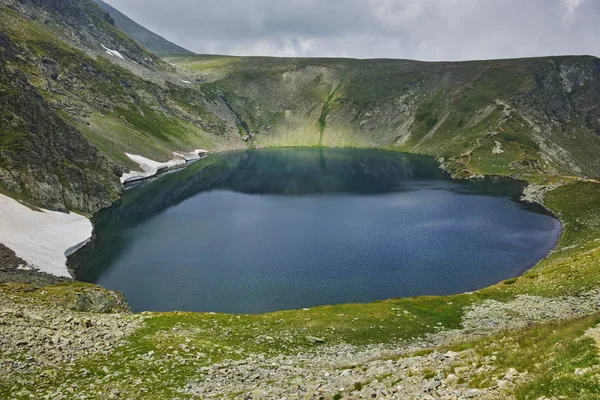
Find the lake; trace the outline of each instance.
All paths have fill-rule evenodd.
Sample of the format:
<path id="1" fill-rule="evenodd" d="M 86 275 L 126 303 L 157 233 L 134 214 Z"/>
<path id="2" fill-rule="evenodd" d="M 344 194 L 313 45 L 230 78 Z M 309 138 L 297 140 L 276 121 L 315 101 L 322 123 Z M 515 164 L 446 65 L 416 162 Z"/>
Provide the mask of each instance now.
<path id="1" fill-rule="evenodd" d="M 556 247 L 561 224 L 540 206 L 518 202 L 524 183 L 506 178 L 490 178 L 474 181 L 452 180 L 442 173 L 433 158 L 386 151 L 350 149 L 292 148 L 252 150 L 210 155 L 182 169 L 127 191 L 119 202 L 95 217 L 97 239 L 91 256 L 77 271 L 75 278 L 124 292 L 133 310 L 255 313 L 341 303 L 364 302 L 416 295 L 443 295 L 476 290 L 522 274 Z"/>

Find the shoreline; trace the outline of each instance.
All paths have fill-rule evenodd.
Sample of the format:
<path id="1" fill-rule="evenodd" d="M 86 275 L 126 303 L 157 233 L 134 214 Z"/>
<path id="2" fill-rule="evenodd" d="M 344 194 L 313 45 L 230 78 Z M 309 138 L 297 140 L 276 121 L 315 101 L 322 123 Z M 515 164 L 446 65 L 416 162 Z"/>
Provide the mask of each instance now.
<path id="1" fill-rule="evenodd" d="M 197 160 L 207 155 L 209 152 L 203 149 L 197 149 L 189 153 L 172 152 L 176 157 L 166 162 L 160 162 L 138 155 L 127 153 L 124 154 L 139 165 L 142 171 L 130 171 L 123 174 L 120 179 L 124 187 L 125 187 L 129 184 L 142 181 L 156 177 L 166 172 L 183 168 L 189 163 Z"/>
<path id="2" fill-rule="evenodd" d="M 520 277 L 524 274 L 544 261 L 554 253 L 558 249 L 558 245 L 565 231 L 564 226 L 564 221 L 544 204 L 544 197 L 546 192 L 562 185 L 555 185 L 544 191 L 542 196 L 532 197 L 527 196 L 528 188 L 532 187 L 543 188 L 547 186 L 540 185 L 536 185 L 520 178 L 500 175 L 489 175 L 473 177 L 454 177 L 441 167 L 439 161 L 432 156 L 407 152 L 395 151 L 389 149 L 367 148 L 368 149 L 398 153 L 414 154 L 418 156 L 429 157 L 437 163 L 439 169 L 446 175 L 448 179 L 462 181 L 477 180 L 495 178 L 509 179 L 520 182 L 524 185 L 519 197 L 513 197 L 516 202 L 524 204 L 533 204 L 538 205 L 544 209 L 539 212 L 547 211 L 548 215 L 556 220 L 557 227 L 553 230 L 556 234 L 543 257 L 533 263 L 529 263 L 520 268 L 518 274 L 499 281 L 491 285 L 474 288 L 471 292 L 476 292 L 497 284 Z M 75 272 L 81 265 L 85 263 L 90 256 L 91 252 L 95 251 L 93 241 L 74 254 L 69 259 L 69 269 L 75 280 Z M 145 181 L 156 179 L 168 174 L 184 169 L 195 160 L 177 167 L 162 170 L 151 176 L 132 182 L 130 186 L 126 185 L 127 189 L 133 188 Z M 251 149 L 241 150 L 236 149 L 211 153 L 209 154 L 221 154 L 239 151 L 246 151 Z M 263 149 L 279 148 L 280 147 L 261 147 L 256 150 Z M 305 146 L 299 147 L 288 146 L 283 148 L 301 148 Z M 457 295 L 463 293 L 453 293 L 450 295 Z"/>
<path id="3" fill-rule="evenodd" d="M 210 154 L 219 154 L 234 151 L 244 151 L 249 149 L 208 152 L 204 150 L 199 150 L 189 153 L 189 157 L 183 158 L 185 154 L 173 153 L 183 162 L 174 162 L 177 158 L 164 163 L 154 161 L 141 156 L 127 154 L 133 161 L 140 160 L 140 165 L 145 172 L 137 172 L 136 176 L 129 179 L 123 179 L 128 173 L 124 174 L 122 178 L 124 190 L 134 188 L 147 181 L 159 178 L 167 174 L 176 172 L 185 168 L 192 163 Z M 88 237 L 81 241 L 73 244 L 64 250 L 64 265 L 60 270 L 61 275 L 55 275 L 46 268 L 40 268 L 39 272 L 54 276 L 58 279 L 65 279 L 76 281 L 75 272 L 89 257 L 91 252 L 95 251 L 95 227 L 92 222 L 96 214 L 103 210 L 99 210 L 89 218 L 81 217 L 90 222 L 91 230 Z M 558 244 L 564 232 L 564 223 L 560 217 L 553 212 L 544 204 L 543 199 L 546 193 L 560 185 L 549 186 L 537 185 L 528 182 L 522 179 L 506 176 L 486 175 L 482 178 L 490 178 L 497 177 L 513 179 L 525 183 L 522 194 L 518 201 L 525 203 L 538 204 L 550 213 L 559 223 L 558 235 L 555 243 L 546 256 L 524 269 L 516 278 L 521 276 L 551 256 L 557 249 Z M 450 179 L 467 180 L 475 178 L 468 178 L 452 177 L 447 171 L 442 168 L 442 164 L 435 157 L 418 153 L 414 153 L 373 147 L 368 149 L 420 155 L 421 156 L 430 157 L 436 161 L 440 170 L 446 174 Z M 528 196 L 529 187 L 535 187 L 537 192 L 542 192 L 542 196 Z M 260 147 L 256 149 L 278 148 L 280 147 Z M 489 286 L 475 289 L 475 291 L 482 290 Z M 281 148 L 295 148 L 294 145 Z M 0 244 L 3 239 L 0 235 Z"/>

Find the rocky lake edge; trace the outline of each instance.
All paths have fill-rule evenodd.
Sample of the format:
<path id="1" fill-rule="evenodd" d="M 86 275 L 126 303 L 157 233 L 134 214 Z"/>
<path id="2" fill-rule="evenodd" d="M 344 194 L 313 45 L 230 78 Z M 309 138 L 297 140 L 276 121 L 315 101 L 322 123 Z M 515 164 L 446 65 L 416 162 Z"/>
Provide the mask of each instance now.
<path id="1" fill-rule="evenodd" d="M 12 282 L 31 283 L 39 282 L 56 283 L 72 280 L 76 269 L 85 261 L 94 250 L 95 238 L 94 215 L 114 205 L 110 205 L 99 210 L 89 218 L 92 224 L 92 229 L 87 240 L 79 241 L 65 248 L 65 272 L 72 277 L 60 276 L 48 271 L 44 266 L 39 266 L 27 261 L 28 254 L 21 254 L 21 259 L 27 259 L 18 265 L 7 264 L 4 268 L 6 273 L 10 268 L 10 275 L 0 275 L 0 283 L 8 283 Z M 139 165 L 139 170 L 133 170 L 123 173 L 121 180 L 124 190 L 129 190 L 170 173 L 174 173 L 187 167 L 192 163 L 204 157 L 238 150 L 227 150 L 215 152 L 209 152 L 203 149 L 199 149 L 188 152 L 173 153 L 175 158 L 167 162 L 159 162 L 141 156 L 126 154 Z M 538 184 L 523 181 L 525 185 L 520 201 L 528 203 L 534 203 L 542 206 L 553 216 L 559 220 L 561 219 L 544 205 L 544 197 L 546 193 L 566 183 Z M 494 175 L 486 175 L 472 174 L 467 176 L 456 173 L 449 167 L 444 164 L 444 160 L 438 159 L 439 168 L 449 179 L 468 180 L 477 180 L 496 176 Z M 391 151 L 387 149 L 375 149 L 381 151 Z M 520 180 L 518 178 L 508 177 L 508 178 Z M 119 198 L 113 204 L 119 202 Z"/>
<path id="2" fill-rule="evenodd" d="M 259 333 L 251 340 L 270 349 L 262 353 L 239 353 L 231 346 L 222 361 L 217 361 L 200 351 L 194 357 L 199 366 L 186 382 L 166 386 L 184 398 L 219 398 L 237 393 L 239 398 L 281 398 L 284 394 L 289 398 L 330 398 L 340 396 L 352 398 L 435 398 L 452 399 L 475 398 L 512 398 L 512 391 L 531 380 L 527 371 L 497 371 L 488 355 L 481 367 L 481 358 L 471 349 L 460 351 L 442 350 L 498 334 L 559 321 L 571 320 L 600 313 L 600 293 L 594 289 L 577 288 L 574 294 L 556 296 L 528 294 L 528 290 L 500 300 L 484 297 L 483 301 L 470 302 L 461 309 L 458 326 L 453 328 L 442 323 L 427 326 L 423 334 L 377 344 L 332 343 L 319 332 L 310 335 L 285 331 L 282 338 Z M 6 296 L 6 292 L 45 293 L 45 282 L 37 280 L 35 286 L 1 285 L 3 307 L 0 321 L 2 344 L 7 353 L 27 361 L 17 367 L 4 359 L 2 365 L 9 377 L 18 371 L 37 371 L 58 361 L 41 362 L 31 355 L 51 353 L 60 358 L 63 351 L 52 351 L 61 340 L 47 336 L 61 333 L 61 325 L 44 302 L 25 300 L 19 295 Z M 78 301 L 87 306 L 58 302 L 61 315 L 70 321 L 83 319 L 88 322 L 71 324 L 72 334 L 84 341 L 93 326 L 111 326 L 109 321 L 117 321 L 119 332 L 116 337 L 125 338 L 117 344 L 107 344 L 106 356 L 110 358 L 114 349 L 128 348 L 126 337 L 142 329 L 146 320 L 170 318 L 181 314 L 157 313 L 128 314 L 126 306 L 113 315 L 113 307 L 89 306 L 106 295 L 123 297 L 93 286 L 76 283 L 73 291 Z M 189 338 L 214 333 L 195 327 L 185 327 L 174 324 L 170 334 L 182 342 L 162 352 L 152 350 L 134 362 L 169 369 L 174 360 L 189 360 L 188 354 L 196 350 Z M 553 183 L 550 187 L 531 184 L 524 191 L 523 201 L 540 202 L 550 191 L 566 187 L 564 183 Z M 85 345 L 70 346 L 73 342 L 68 339 L 58 349 L 73 351 L 72 362 L 92 356 Z M 475 377 L 492 372 L 505 374 L 492 385 L 468 385 Z M 270 351 L 280 339 L 295 344 L 302 350 L 295 354 L 284 351 L 277 355 Z M 144 388 L 108 389 L 102 385 L 91 384 L 95 387 L 104 387 L 111 398 L 117 398 L 123 393 Z M 511 289 L 517 281 L 527 279 L 528 273 L 495 286 Z M 399 308 L 391 307 L 392 313 L 398 312 L 398 316 L 411 316 L 411 312 Z M 51 328 L 33 331 L 41 321 L 51 321 Z M 65 392 L 95 395 L 85 388 L 71 387 L 75 392 Z M 571 225 L 560 212 L 555 214 L 565 226 Z M 480 296 L 480 291 L 456 296 L 470 298 Z M 67 290 L 67 298 L 74 295 L 68 286 L 59 285 L 60 290 Z M 556 252 L 570 251 L 569 246 L 557 247 Z M 23 318 L 27 309 L 38 316 Z M 452 307 L 454 296 L 446 296 L 448 305 Z M 31 353 L 23 353 L 24 346 L 31 347 Z M 585 374 L 597 373 L 596 369 L 588 369 Z M 340 309 L 352 305 L 329 306 Z M 311 309 L 291 313 L 311 313 Z M 88 290 L 92 295 L 93 301 L 88 300 Z M 483 292 L 501 289 L 485 288 Z M 579 182 L 585 186 L 598 184 Z M 27 388 L 22 394 L 33 393 Z M 58 387 L 56 393 L 64 393 Z M 543 202 L 545 208 L 553 209 Z"/>

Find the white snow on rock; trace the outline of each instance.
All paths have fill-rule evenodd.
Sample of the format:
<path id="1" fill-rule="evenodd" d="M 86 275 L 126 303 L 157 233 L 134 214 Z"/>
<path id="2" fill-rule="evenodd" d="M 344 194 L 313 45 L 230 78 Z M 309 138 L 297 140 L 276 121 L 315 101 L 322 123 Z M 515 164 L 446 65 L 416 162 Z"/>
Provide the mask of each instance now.
<path id="1" fill-rule="evenodd" d="M 69 214 L 47 210 L 35 211 L 9 197 L 0 194 L 0 242 L 12 250 L 30 265 L 41 271 L 60 277 L 71 277 L 66 266 L 67 256 L 71 254 L 89 242 L 92 236 L 93 228 L 92 223 L 86 217 L 73 213 Z"/>
<path id="2" fill-rule="evenodd" d="M 200 158 L 204 155 L 208 153 L 208 151 L 203 149 L 197 149 L 192 152 L 188 153 L 182 153 L 174 152 L 173 154 L 186 160 L 187 161 L 192 161 L 196 160 Z"/>
<path id="3" fill-rule="evenodd" d="M 158 174 L 184 165 L 188 162 L 196 160 L 207 154 L 209 152 L 204 149 L 197 149 L 188 153 L 183 153 L 173 152 L 176 158 L 163 163 L 146 158 L 142 156 L 126 153 L 126 156 L 138 164 L 143 171 L 131 171 L 123 174 L 120 179 L 122 183 L 132 182 L 150 178 Z"/>
<path id="4" fill-rule="evenodd" d="M 102 44 L 101 45 L 106 52 L 107 54 L 118 57 L 122 59 L 124 59 L 124 58 L 120 52 L 116 50 L 112 50 L 108 48 Z"/>
<path id="5" fill-rule="evenodd" d="M 504 153 L 504 150 L 502 148 L 502 143 L 495 141 L 495 146 L 493 150 L 492 151 L 493 154 L 500 154 Z"/>
<path id="6" fill-rule="evenodd" d="M 143 171 L 131 171 L 122 175 L 121 180 L 122 183 L 131 182 L 148 178 L 153 176 L 161 172 L 186 164 L 186 160 L 183 157 L 174 159 L 170 161 L 163 163 L 149 159 L 139 155 L 125 153 L 128 157 L 139 165 Z"/>

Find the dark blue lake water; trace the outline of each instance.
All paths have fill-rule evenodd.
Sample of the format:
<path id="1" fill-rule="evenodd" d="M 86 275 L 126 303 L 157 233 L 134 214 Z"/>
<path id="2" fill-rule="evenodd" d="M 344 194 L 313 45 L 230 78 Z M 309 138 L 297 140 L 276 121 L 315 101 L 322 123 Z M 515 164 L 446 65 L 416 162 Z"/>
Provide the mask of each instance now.
<path id="1" fill-rule="evenodd" d="M 96 217 L 96 247 L 90 259 L 79 268 L 76 278 L 123 291 L 134 311 L 153 310 L 181 310 L 238 313 L 254 313 L 348 302 L 365 302 L 403 296 L 449 294 L 475 290 L 521 274 L 540 260 L 555 246 L 560 232 L 560 223 L 538 206 L 517 202 L 524 183 L 508 179 L 490 178 L 480 181 L 459 181 L 446 178 L 432 158 L 383 151 L 340 149 L 301 149 L 257 150 L 211 155 L 180 171 L 127 191 L 118 204 Z"/>

